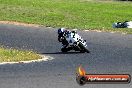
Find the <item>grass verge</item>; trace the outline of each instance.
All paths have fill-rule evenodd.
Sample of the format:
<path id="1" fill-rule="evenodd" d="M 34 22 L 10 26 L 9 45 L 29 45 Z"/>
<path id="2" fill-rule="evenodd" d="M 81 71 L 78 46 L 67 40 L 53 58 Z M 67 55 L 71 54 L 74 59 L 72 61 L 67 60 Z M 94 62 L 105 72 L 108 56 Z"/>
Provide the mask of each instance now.
<path id="1" fill-rule="evenodd" d="M 119 21 L 132 20 L 131 16 L 132 12 L 131 13 L 132 3 L 128 2 L 107 1 L 89 0 L 0 0 L 0 20 L 4 20 L 13 21 L 23 22 L 37 24 L 46 25 L 44 26 L 59 27 L 73 28 L 82 29 L 96 30 L 107 31 L 115 31 L 128 33 L 132 33 L 132 29 L 113 29 L 112 27 L 112 23 L 115 22 Z"/>
<path id="2" fill-rule="evenodd" d="M 4 47 L 0 48 L 0 63 L 3 62 L 14 62 L 25 61 L 34 60 L 41 59 L 41 57 L 37 54 L 31 51 L 23 50 L 10 49 L 2 48 Z"/>

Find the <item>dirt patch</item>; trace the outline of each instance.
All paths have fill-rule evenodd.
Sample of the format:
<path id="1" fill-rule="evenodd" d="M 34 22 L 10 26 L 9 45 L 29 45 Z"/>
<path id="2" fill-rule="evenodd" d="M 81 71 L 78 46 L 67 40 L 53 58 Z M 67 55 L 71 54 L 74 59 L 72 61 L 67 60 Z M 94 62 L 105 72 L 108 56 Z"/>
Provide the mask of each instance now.
<path id="1" fill-rule="evenodd" d="M 10 24 L 23 26 L 30 27 L 41 27 L 43 25 L 32 24 L 24 23 L 12 21 L 0 21 L 0 24 Z"/>

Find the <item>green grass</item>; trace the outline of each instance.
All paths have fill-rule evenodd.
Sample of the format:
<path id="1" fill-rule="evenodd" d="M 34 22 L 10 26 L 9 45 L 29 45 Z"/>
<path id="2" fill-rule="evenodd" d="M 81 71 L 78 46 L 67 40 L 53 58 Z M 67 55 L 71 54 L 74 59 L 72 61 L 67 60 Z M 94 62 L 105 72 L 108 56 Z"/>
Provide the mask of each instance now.
<path id="1" fill-rule="evenodd" d="M 14 62 L 25 61 L 34 60 L 41 59 L 41 57 L 37 54 L 31 51 L 23 50 L 10 49 L 2 48 L 4 47 L 0 48 L 0 63 L 3 62 Z"/>
<path id="2" fill-rule="evenodd" d="M 0 20 L 5 20 L 22 22 L 29 23 L 40 24 L 45 26 L 58 27 L 74 28 L 81 29 L 97 30 L 110 31 L 116 31 L 128 33 L 132 33 L 132 29 L 113 29 L 112 27 L 112 23 L 114 22 L 121 21 L 132 20 L 132 3 L 128 2 L 124 2 L 108 1 L 101 1 L 101 2 L 93 0 L 0 0 Z"/>

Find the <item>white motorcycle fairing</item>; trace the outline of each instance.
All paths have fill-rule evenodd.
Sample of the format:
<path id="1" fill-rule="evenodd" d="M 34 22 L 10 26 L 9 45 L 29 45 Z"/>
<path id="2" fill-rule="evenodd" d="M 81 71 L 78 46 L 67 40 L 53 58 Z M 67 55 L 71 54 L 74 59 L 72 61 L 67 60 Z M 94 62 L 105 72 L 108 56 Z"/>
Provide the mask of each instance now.
<path id="1" fill-rule="evenodd" d="M 82 37 L 76 33 L 70 32 L 71 33 L 67 34 L 66 39 L 68 42 L 70 46 L 71 46 L 77 43 L 81 42 L 85 48 L 86 47 L 87 47 L 86 41 L 84 41 Z"/>

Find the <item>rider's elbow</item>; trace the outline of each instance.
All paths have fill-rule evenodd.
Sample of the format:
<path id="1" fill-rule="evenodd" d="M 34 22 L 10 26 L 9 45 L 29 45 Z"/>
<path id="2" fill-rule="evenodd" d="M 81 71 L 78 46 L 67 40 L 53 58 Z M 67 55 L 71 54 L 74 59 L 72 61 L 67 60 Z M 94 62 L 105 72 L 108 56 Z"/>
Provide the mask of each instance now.
<path id="1" fill-rule="evenodd" d="M 70 31 L 73 33 L 78 33 L 75 31 Z"/>

